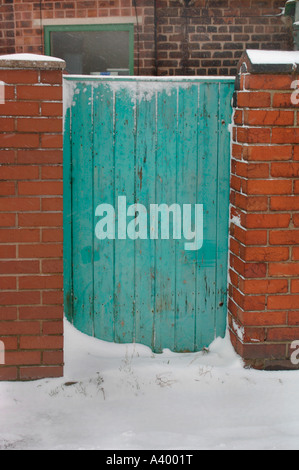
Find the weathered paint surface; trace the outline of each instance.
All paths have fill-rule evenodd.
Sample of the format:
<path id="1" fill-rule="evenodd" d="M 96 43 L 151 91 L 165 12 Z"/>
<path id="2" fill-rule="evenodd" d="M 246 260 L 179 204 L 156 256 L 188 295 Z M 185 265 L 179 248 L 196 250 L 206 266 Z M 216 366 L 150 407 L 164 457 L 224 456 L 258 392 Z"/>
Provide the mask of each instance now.
<path id="1" fill-rule="evenodd" d="M 231 121 L 231 100 L 234 88 L 234 79 L 148 79 L 110 78 L 88 79 L 68 77 L 65 82 L 67 100 L 65 119 L 64 167 L 65 203 L 65 314 L 79 330 L 106 341 L 143 343 L 159 353 L 166 347 L 174 351 L 197 351 L 209 346 L 216 336 L 225 336 L 226 317 L 230 152 L 230 136 L 228 128 Z M 204 204 L 204 246 L 199 251 L 185 251 L 185 239 L 147 240 L 98 240 L 95 236 L 95 208 L 102 203 L 108 203 L 115 207 L 118 196 L 126 195 L 128 205 L 138 202 L 149 208 L 150 204 Z"/>

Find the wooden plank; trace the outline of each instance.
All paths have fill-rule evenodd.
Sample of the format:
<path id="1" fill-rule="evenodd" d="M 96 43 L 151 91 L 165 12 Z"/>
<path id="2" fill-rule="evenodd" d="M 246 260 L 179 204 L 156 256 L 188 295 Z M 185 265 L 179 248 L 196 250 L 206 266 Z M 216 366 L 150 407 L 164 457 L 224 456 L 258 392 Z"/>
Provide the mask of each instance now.
<path id="1" fill-rule="evenodd" d="M 99 83 L 94 90 L 93 110 L 94 116 L 94 207 L 104 203 L 114 205 L 115 192 L 114 189 L 114 94 L 111 88 L 104 83 Z M 100 240 L 95 237 L 94 250 L 94 330 L 95 336 L 107 341 L 114 341 L 114 247 L 115 241 L 111 239 Z M 96 223 L 100 220 L 96 217 Z"/>
<path id="2" fill-rule="evenodd" d="M 147 221 L 149 226 L 149 217 L 150 205 L 155 203 L 155 178 L 156 166 L 155 162 L 156 154 L 156 93 L 149 99 L 139 98 L 136 104 L 137 110 L 136 121 L 137 125 L 136 142 L 136 164 L 135 181 L 136 202 L 145 206 L 148 216 Z M 135 277 L 136 337 L 136 342 L 144 344 L 153 348 L 154 335 L 155 285 L 155 240 L 151 240 L 149 236 L 149 231 L 147 229 L 148 239 L 136 239 L 135 246 Z"/>
<path id="3" fill-rule="evenodd" d="M 64 308 L 65 316 L 71 323 L 73 319 L 73 289 L 72 285 L 73 281 L 72 260 L 73 253 L 72 252 L 72 167 L 71 128 L 71 111 L 69 107 L 66 112 L 64 119 L 64 130 L 63 153 L 63 218 L 64 234 L 63 251 L 64 255 L 63 260 L 64 268 Z"/>
<path id="4" fill-rule="evenodd" d="M 72 224 L 73 256 L 73 323 L 79 330 L 92 336 L 94 332 L 93 323 L 93 249 L 94 231 L 93 222 L 94 218 L 93 195 L 93 134 L 92 111 L 92 85 L 86 84 L 78 83 L 74 96 L 74 100 L 72 108 L 72 153 L 73 157 L 72 166 L 72 213 L 73 217 Z"/>
<path id="5" fill-rule="evenodd" d="M 115 100 L 115 208 L 118 213 L 118 197 L 126 197 L 127 206 L 135 203 L 135 173 L 134 169 L 135 163 L 135 107 L 132 98 L 131 90 L 124 86 L 116 91 Z M 129 343 L 135 341 L 135 287 L 134 271 L 135 273 L 134 241 L 130 239 L 120 239 L 119 234 L 115 242 L 115 311 L 114 315 L 115 323 L 115 341 L 122 343 Z M 116 233 L 118 233 L 120 218 L 116 215 Z M 126 207 L 124 210 L 120 209 L 121 216 L 125 217 Z"/>
<path id="6" fill-rule="evenodd" d="M 218 87 L 218 83 L 200 84 L 199 109 L 198 164 L 198 203 L 204 204 L 204 241 L 202 249 L 198 252 L 197 263 L 198 263 L 197 276 L 197 306 L 196 329 L 196 350 L 200 350 L 204 347 L 208 347 L 215 337 L 215 319 L 216 265 L 216 244 L 217 240 L 216 231 L 217 209 L 217 166 L 218 144 L 218 102 L 219 96 Z"/>
<path id="7" fill-rule="evenodd" d="M 218 198 L 217 205 L 217 253 L 216 258 L 217 262 L 216 281 L 215 311 L 216 315 L 215 328 L 216 336 L 224 337 L 226 329 L 227 313 L 227 299 L 228 255 L 229 214 L 229 197 L 230 189 L 229 185 L 230 177 L 230 135 L 228 126 L 232 123 L 232 111 L 231 100 L 234 90 L 234 84 L 225 84 L 219 83 L 219 111 L 218 128 L 219 140 L 218 163 L 218 183 L 217 194 Z"/>
<path id="8" fill-rule="evenodd" d="M 177 189 L 176 202 L 180 205 L 182 209 L 185 204 L 191 205 L 191 213 L 194 214 L 197 199 L 196 195 L 197 187 L 197 148 L 198 144 L 197 140 L 198 124 L 198 86 L 191 84 L 188 88 L 182 87 L 179 92 L 178 107 L 178 134 L 177 157 Z M 182 239 L 176 241 L 176 311 L 175 334 L 175 351 L 193 351 L 195 346 L 196 285 L 196 265 L 197 251 L 190 251 L 185 249 L 186 240 L 183 235 L 183 226 L 182 229 Z"/>
<path id="9" fill-rule="evenodd" d="M 173 223 L 170 216 L 170 239 L 161 239 L 161 220 L 159 217 L 159 237 L 156 241 L 156 283 L 154 349 L 157 353 L 166 347 L 174 351 L 175 337 L 175 299 L 176 295 L 175 290 L 175 242 L 172 238 Z M 176 161 L 177 139 L 177 88 L 175 87 L 168 90 L 161 91 L 158 96 L 157 111 L 157 141 L 156 204 L 165 204 L 170 206 L 176 201 Z"/>

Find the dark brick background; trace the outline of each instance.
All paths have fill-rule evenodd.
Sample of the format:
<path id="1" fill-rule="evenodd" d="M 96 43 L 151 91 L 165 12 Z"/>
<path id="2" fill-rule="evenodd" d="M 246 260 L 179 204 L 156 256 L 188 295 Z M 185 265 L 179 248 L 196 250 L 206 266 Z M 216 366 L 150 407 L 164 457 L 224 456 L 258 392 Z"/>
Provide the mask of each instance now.
<path id="1" fill-rule="evenodd" d="M 139 15 L 139 22 L 135 29 L 135 74 L 145 75 L 235 75 L 238 60 L 245 49 L 258 49 L 289 50 L 293 48 L 291 26 L 286 18 L 281 15 L 281 9 L 285 4 L 285 0 L 200 0 L 192 1 L 187 8 L 182 0 L 136 0 L 136 10 L 132 0 L 45 1 L 37 2 L 26 0 L 2 0 L 0 7 L 0 54 L 15 53 L 43 53 L 43 34 L 39 24 L 41 13 L 43 19 L 53 19 L 85 18 L 87 25 L 90 18 L 104 17 L 109 24 L 109 17 L 125 17 Z"/>

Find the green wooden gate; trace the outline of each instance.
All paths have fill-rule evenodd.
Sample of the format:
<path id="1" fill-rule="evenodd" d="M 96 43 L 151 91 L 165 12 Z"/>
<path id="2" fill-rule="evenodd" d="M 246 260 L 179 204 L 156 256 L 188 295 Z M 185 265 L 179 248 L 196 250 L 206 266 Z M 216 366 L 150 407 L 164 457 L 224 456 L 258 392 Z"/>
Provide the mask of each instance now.
<path id="1" fill-rule="evenodd" d="M 65 315 L 80 331 L 104 340 L 125 343 L 135 342 L 145 344 L 160 353 L 165 347 L 176 352 L 200 350 L 207 346 L 218 336 L 224 337 L 226 326 L 229 198 L 231 102 L 234 88 L 234 80 L 229 78 L 199 78 L 73 77 L 65 78 L 64 196 L 64 233 Z M 175 230 L 179 222 L 180 208 L 183 222 L 189 206 L 193 230 L 196 233 L 195 207 L 202 210 L 202 226 L 203 242 L 198 244 L 199 249 L 186 249 L 190 234 L 181 229 L 181 239 Z M 179 207 L 176 213 L 169 210 L 169 238 L 161 236 L 162 216 L 158 214 L 158 232 L 152 237 L 150 207 L 155 204 Z M 143 204 L 147 232 L 129 238 L 127 231 L 119 232 L 121 223 L 126 219 L 128 224 L 133 221 L 136 230 L 139 211 L 132 213 L 133 204 Z M 96 237 L 98 223 L 106 218 L 108 232 L 108 213 L 97 209 L 101 203 L 115 209 L 114 227 L 116 236 Z"/>

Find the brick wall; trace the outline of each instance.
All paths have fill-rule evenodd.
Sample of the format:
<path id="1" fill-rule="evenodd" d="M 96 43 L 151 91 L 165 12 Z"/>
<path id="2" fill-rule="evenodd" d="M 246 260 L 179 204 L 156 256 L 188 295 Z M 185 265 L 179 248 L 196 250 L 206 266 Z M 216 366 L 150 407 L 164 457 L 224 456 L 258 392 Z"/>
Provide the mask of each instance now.
<path id="1" fill-rule="evenodd" d="M 0 81 L 5 82 L 5 103 L 0 105 L 0 280 L 0 339 L 5 347 L 5 364 L 0 366 L 0 380 L 31 379 L 46 377 L 61 376 L 63 369 L 63 280 L 62 177 L 62 74 L 63 62 L 43 62 L 5 61 L 0 59 Z"/>
<path id="2" fill-rule="evenodd" d="M 238 62 L 245 49 L 292 49 L 291 29 L 281 16 L 276 16 L 281 13 L 280 7 L 284 7 L 286 1 L 267 0 L 269 1 L 249 0 L 238 1 L 234 0 L 203 0 L 192 2 L 188 8 L 183 8 L 180 1 L 160 0 L 158 11 L 158 60 L 159 74 L 184 75 L 236 75 Z"/>
<path id="3" fill-rule="evenodd" d="M 292 70 L 292 65 L 262 66 L 252 64 L 247 55 L 243 57 L 247 70 L 242 66 L 236 100 L 234 119 L 232 154 L 231 200 L 230 279 L 229 322 L 232 341 L 236 349 L 249 365 L 259 368 L 288 368 L 299 367 L 290 362 L 291 342 L 299 339 L 299 149 L 298 104 L 292 103 L 291 94 L 295 92 L 291 85 L 298 77 Z"/>
<path id="4" fill-rule="evenodd" d="M 235 75 L 238 61 L 244 49 L 292 49 L 292 28 L 287 19 L 281 15 L 281 10 L 287 0 L 193 0 L 186 9 L 183 0 L 149 0 L 136 0 L 137 10 L 135 11 L 132 0 L 101 0 L 59 1 L 49 0 L 43 3 L 40 11 L 40 3 L 29 0 L 18 1 L 4 0 L 0 9 L 0 54 L 15 53 L 43 53 L 43 33 L 40 26 L 41 20 L 54 21 L 59 20 L 84 19 L 86 24 L 95 18 L 108 23 L 116 17 L 134 18 L 137 11 L 139 19 L 139 28 L 135 27 L 135 73 L 142 75 Z"/>

